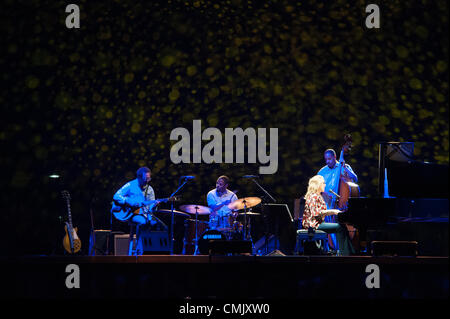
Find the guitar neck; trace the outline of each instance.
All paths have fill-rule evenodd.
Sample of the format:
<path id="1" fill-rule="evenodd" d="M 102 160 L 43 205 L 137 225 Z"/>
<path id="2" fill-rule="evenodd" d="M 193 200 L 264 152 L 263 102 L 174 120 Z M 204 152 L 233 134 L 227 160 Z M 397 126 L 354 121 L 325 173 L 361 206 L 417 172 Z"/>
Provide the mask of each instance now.
<path id="1" fill-rule="evenodd" d="M 67 205 L 68 213 L 68 223 L 70 230 L 71 232 L 73 228 L 72 219 L 71 213 L 71 209 L 69 201 L 68 201 Z"/>

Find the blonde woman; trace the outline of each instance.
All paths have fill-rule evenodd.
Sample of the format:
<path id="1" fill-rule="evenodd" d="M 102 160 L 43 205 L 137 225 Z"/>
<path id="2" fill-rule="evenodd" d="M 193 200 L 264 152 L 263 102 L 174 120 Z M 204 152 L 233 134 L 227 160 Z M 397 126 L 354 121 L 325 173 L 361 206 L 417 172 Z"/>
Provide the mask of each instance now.
<path id="1" fill-rule="evenodd" d="M 336 237 L 340 248 L 340 254 L 344 256 L 354 254 L 354 249 L 349 238 L 348 233 L 346 228 L 337 223 L 329 223 L 323 221 L 325 216 L 330 215 L 336 215 L 340 213 L 340 211 L 336 209 L 327 209 L 326 204 L 321 195 L 324 191 L 326 186 L 324 178 L 320 175 L 316 175 L 309 180 L 307 192 L 305 196 L 305 207 L 302 222 L 302 227 L 306 229 L 311 228 L 324 231 L 328 233 L 336 233 Z"/>

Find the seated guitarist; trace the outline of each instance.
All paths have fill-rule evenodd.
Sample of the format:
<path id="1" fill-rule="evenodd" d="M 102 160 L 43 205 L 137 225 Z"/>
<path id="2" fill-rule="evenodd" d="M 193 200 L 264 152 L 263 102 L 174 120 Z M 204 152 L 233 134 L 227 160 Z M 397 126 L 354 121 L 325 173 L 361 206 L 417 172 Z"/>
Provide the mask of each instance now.
<path id="1" fill-rule="evenodd" d="M 336 209 L 328 209 L 321 195 L 325 190 L 326 183 L 322 175 L 316 175 L 309 180 L 307 192 L 305 196 L 305 206 L 302 221 L 302 227 L 309 230 L 310 228 L 324 231 L 328 233 L 336 233 L 338 243 L 340 250 L 340 254 L 344 256 L 354 254 L 355 252 L 349 237 L 346 227 L 336 223 L 324 222 L 324 216 L 336 215 L 340 213 L 340 211 Z"/>
<path id="2" fill-rule="evenodd" d="M 117 219 L 123 221 L 129 221 L 136 224 L 138 227 L 146 224 L 153 225 L 157 224 L 157 219 L 150 214 L 146 214 L 155 211 L 158 205 L 161 201 L 155 199 L 155 193 L 153 189 L 149 184 L 151 180 L 151 170 L 147 167 L 141 167 L 136 171 L 137 178 L 125 184 L 117 191 L 113 197 L 113 205 L 112 212 Z M 143 213 L 137 214 L 135 213 L 138 208 Z M 136 236 L 139 237 L 139 227 L 138 228 Z"/>

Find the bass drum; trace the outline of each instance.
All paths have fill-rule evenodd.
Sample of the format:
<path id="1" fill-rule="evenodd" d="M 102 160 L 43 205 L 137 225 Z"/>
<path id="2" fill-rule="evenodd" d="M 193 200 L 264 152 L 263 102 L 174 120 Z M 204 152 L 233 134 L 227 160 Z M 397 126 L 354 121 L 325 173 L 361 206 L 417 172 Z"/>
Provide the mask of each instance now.
<path id="1" fill-rule="evenodd" d="M 224 233 L 214 229 L 212 229 L 204 232 L 200 238 L 199 241 L 198 245 L 200 254 L 204 255 L 208 255 L 209 253 L 209 245 L 210 241 L 215 240 L 225 240 L 227 239 L 225 234 Z"/>
<path id="2" fill-rule="evenodd" d="M 193 255 L 195 251 L 195 240 L 196 234 L 195 223 L 196 225 L 195 219 L 186 219 L 185 222 L 185 229 L 184 246 L 184 250 L 183 254 L 188 255 Z M 203 233 L 208 229 L 209 223 L 206 221 L 197 221 L 197 230 L 198 238 L 200 239 Z"/>

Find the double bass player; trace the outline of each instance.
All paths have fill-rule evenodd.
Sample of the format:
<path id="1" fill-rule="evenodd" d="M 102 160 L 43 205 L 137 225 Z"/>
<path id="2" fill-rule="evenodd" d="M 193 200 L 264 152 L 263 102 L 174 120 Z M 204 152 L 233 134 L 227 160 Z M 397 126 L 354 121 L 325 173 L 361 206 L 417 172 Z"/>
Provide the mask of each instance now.
<path id="1" fill-rule="evenodd" d="M 324 153 L 324 158 L 326 165 L 319 170 L 318 175 L 323 176 L 326 184 L 325 190 L 322 195 L 328 209 L 336 209 L 342 207 L 338 207 L 338 197 L 335 195 L 339 194 L 339 186 L 342 181 L 357 183 L 358 179 L 357 175 L 354 172 L 350 165 L 346 164 L 341 153 L 341 161 L 336 161 L 336 152 L 332 149 L 327 149 Z M 336 251 L 339 249 L 335 234 L 329 234 L 329 245 L 331 249 Z M 325 216 L 325 222 L 335 222 L 335 216 Z"/>

